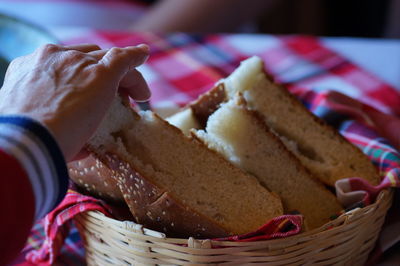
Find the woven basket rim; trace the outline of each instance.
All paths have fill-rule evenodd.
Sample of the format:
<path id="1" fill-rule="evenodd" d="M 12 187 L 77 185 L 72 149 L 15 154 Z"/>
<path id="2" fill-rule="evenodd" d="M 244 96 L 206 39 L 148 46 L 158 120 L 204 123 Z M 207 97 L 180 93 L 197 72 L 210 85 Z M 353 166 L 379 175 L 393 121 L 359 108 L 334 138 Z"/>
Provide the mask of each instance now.
<path id="1" fill-rule="evenodd" d="M 360 265 L 364 265 L 379 236 L 387 212 L 391 205 L 393 197 L 393 189 L 385 189 L 378 196 L 374 203 L 365 207 L 357 208 L 342 214 L 337 218 L 319 228 L 291 236 L 274 239 L 242 242 L 187 238 L 168 238 L 165 234 L 152 230 L 131 221 L 121 221 L 105 216 L 102 212 L 90 211 L 76 216 L 76 225 L 84 241 L 85 254 L 88 265 L 119 265 L 126 264 L 137 265 L 202 265 L 207 264 L 218 265 L 222 264 L 239 265 L 253 263 L 265 265 Z"/>
<path id="2" fill-rule="evenodd" d="M 107 223 L 113 224 L 117 226 L 123 226 L 128 230 L 127 226 L 139 228 L 144 231 L 145 236 L 156 241 L 160 241 L 168 243 L 183 244 L 187 244 L 189 239 L 193 239 L 199 241 L 211 241 L 212 245 L 229 246 L 234 246 L 242 244 L 251 245 L 255 243 L 258 245 L 265 243 L 266 244 L 271 244 L 275 242 L 286 241 L 295 241 L 309 236 L 314 238 L 319 234 L 323 234 L 327 232 L 332 232 L 332 230 L 337 230 L 351 222 L 350 221 L 352 216 L 356 216 L 360 212 L 364 212 L 374 208 L 384 200 L 390 200 L 393 193 L 393 188 L 385 188 L 378 195 L 375 202 L 362 208 L 358 207 L 343 213 L 333 220 L 319 227 L 312 230 L 281 238 L 252 241 L 246 241 L 240 242 L 227 240 L 199 239 L 193 237 L 185 238 L 173 238 L 167 237 L 164 233 L 149 229 L 142 225 L 131 221 L 122 221 L 109 217 L 98 211 L 90 211 L 85 214 L 94 217 Z"/>

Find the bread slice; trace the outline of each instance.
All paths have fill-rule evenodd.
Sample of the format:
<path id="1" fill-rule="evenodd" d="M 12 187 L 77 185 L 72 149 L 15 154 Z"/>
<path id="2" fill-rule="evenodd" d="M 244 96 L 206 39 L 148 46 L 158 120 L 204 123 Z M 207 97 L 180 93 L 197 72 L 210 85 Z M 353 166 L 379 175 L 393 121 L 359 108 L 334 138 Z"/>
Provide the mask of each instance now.
<path id="1" fill-rule="evenodd" d="M 204 144 L 193 138 L 185 136 L 182 131 L 168 123 L 150 111 L 137 113 L 124 105 L 117 99 L 113 104 L 105 119 L 89 143 L 88 148 L 95 153 L 112 169 L 127 203 L 138 222 L 150 228 L 166 232 L 170 236 L 190 237 L 218 237 L 237 234 L 241 234 L 253 231 L 265 223 L 270 219 L 283 213 L 282 203 L 278 197 L 260 185 L 256 178 L 246 173 L 229 162 L 219 154 L 207 148 Z"/>
<path id="2" fill-rule="evenodd" d="M 319 181 L 315 180 L 299 161 L 266 126 L 262 118 L 256 112 L 248 110 L 243 99 L 236 97 L 220 106 L 208 119 L 205 130 L 192 131 L 197 137 L 201 139 L 211 148 L 221 153 L 229 160 L 242 169 L 256 176 L 263 185 L 280 196 L 286 213 L 297 211 L 304 215 L 306 229 L 311 229 L 319 227 L 329 221 L 331 216 L 337 213 L 342 209 L 335 196 L 322 185 Z"/>
<path id="3" fill-rule="evenodd" d="M 239 93 L 243 94 L 249 108 L 260 113 L 267 124 L 272 130 L 296 156 L 309 171 L 321 181 L 328 185 L 333 186 L 337 180 L 350 177 L 361 177 L 373 185 L 379 184 L 380 180 L 378 171 L 365 154 L 355 146 L 346 140 L 332 127 L 306 109 L 304 105 L 285 88 L 273 82 L 271 78 L 264 72 L 262 60 L 258 57 L 254 56 L 242 62 L 240 66 L 229 76 L 225 79 L 221 80 L 217 86 L 205 94 L 200 96 L 198 100 L 189 104 L 185 111 L 193 115 L 186 117 L 185 123 L 189 126 L 189 119 L 193 119 L 198 122 L 191 121 L 190 123 L 198 123 L 204 127 L 205 117 L 211 115 L 213 111 L 217 109 L 220 103 L 234 97 Z M 174 124 L 178 119 L 178 114 L 166 119 Z M 186 110 L 191 108 L 191 112 Z"/>
<path id="4" fill-rule="evenodd" d="M 363 178 L 373 185 L 377 185 L 380 181 L 377 170 L 368 158 L 356 147 L 342 137 L 338 132 L 306 109 L 304 105 L 285 88 L 273 82 L 271 78 L 265 74 L 262 60 L 256 56 L 246 60 L 227 78 L 223 81 L 228 98 L 232 98 L 239 92 L 243 94 L 250 108 L 258 111 L 263 116 L 265 121 L 283 141 L 286 145 L 301 161 L 308 169 L 324 183 L 333 186 L 337 180 L 350 177 L 358 177 Z"/>

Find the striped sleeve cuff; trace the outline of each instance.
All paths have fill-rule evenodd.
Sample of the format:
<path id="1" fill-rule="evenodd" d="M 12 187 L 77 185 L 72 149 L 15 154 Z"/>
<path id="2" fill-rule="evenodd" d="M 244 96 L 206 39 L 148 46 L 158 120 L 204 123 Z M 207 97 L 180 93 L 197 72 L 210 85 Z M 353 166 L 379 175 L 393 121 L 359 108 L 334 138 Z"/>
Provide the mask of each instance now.
<path id="1" fill-rule="evenodd" d="M 0 116 L 0 149 L 10 154 L 19 160 L 29 177 L 35 197 L 35 218 L 38 219 L 45 215 L 59 204 L 67 191 L 69 178 L 65 160 L 61 151 L 54 138 L 46 128 L 37 122 L 29 118 L 18 116 Z"/>

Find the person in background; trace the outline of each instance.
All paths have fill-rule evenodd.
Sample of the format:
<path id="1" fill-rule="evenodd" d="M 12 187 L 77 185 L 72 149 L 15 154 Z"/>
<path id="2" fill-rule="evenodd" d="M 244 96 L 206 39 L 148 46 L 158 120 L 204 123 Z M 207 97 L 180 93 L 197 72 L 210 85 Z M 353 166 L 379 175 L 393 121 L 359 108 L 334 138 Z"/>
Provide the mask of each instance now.
<path id="1" fill-rule="evenodd" d="M 0 220 L 0 265 L 6 265 L 14 259 L 23 247 L 34 222 L 42 217 L 58 205 L 65 195 L 68 184 L 68 174 L 65 163 L 85 155 L 81 149 L 97 128 L 117 92 L 122 90 L 136 101 L 147 100 L 150 96 L 149 88 L 141 75 L 135 68 L 146 61 L 150 49 L 145 45 L 104 50 L 94 44 L 85 44 L 66 47 L 48 44 L 29 55 L 18 58 L 11 62 L 6 74 L 3 86 L 0 90 L 0 164 L 1 174 L 0 199 L 2 216 Z"/>
<path id="2" fill-rule="evenodd" d="M 160 0 L 156 1 L 142 0 L 135 0 L 138 2 L 150 2 L 151 4 L 143 16 L 133 23 L 131 30 L 136 31 L 161 32 L 161 33 L 174 32 L 210 33 L 223 32 L 255 32 L 259 31 L 256 21 L 266 14 L 266 10 L 273 10 L 275 5 L 280 1 L 274 0 L 252 0 L 248 1 L 238 0 L 184 0 Z"/>
<path id="3" fill-rule="evenodd" d="M 233 32 L 244 32 L 278 34 L 306 34 L 324 36 L 382 37 L 400 38 L 399 16 L 400 0 L 355 0 L 351 1 L 341 0 L 249 0 L 221 0 L 217 1 L 209 0 L 157 0 L 130 0 L 134 2 L 143 2 L 150 3 L 144 15 L 133 22 L 132 30 L 168 33 L 175 32 L 210 33 Z"/>
<path id="4" fill-rule="evenodd" d="M 399 16 L 400 0 L 302 0 L 183 0 L 116 0 L 110 1 L 60 0 L 56 1 L 46 0 L 39 1 L 23 0 L 0 0 L 0 12 L 23 19 L 51 32 L 56 36 L 60 30 L 71 28 L 88 28 L 102 30 L 167 33 L 174 32 L 209 33 L 250 33 L 285 34 L 304 34 L 320 36 L 338 36 L 392 38 L 400 37 Z"/>

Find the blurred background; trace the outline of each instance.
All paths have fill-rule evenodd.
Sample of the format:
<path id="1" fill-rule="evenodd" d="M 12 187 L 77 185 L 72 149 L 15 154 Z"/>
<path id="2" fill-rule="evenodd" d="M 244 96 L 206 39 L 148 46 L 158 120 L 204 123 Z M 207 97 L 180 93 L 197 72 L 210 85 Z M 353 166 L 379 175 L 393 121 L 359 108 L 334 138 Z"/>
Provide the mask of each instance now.
<path id="1" fill-rule="evenodd" d="M 147 31 L 164 33 L 173 32 L 208 33 L 236 33 L 303 34 L 321 37 L 328 47 L 344 55 L 373 73 L 377 73 L 382 79 L 400 89 L 400 48 L 398 38 L 400 38 L 400 0 L 48 0 L 0 0 L 0 81 L 9 60 L 32 51 L 42 43 L 53 42 L 61 42 L 75 38 L 73 42 L 80 42 L 74 37 L 89 34 L 94 30 L 143 32 Z M 387 61 L 392 62 L 388 68 Z M 382 71 L 386 67 L 387 71 Z"/>
<path id="2" fill-rule="evenodd" d="M 0 12 L 24 19 L 45 28 L 65 26 L 75 26 L 122 30 L 129 29 L 136 30 L 202 32 L 252 32 L 282 34 L 308 34 L 322 36 L 342 36 L 388 38 L 400 38 L 400 0 L 220 0 L 216 1 L 210 0 L 90 0 L 0 0 Z M 106 5 L 107 9 L 102 8 Z"/>
<path id="3" fill-rule="evenodd" d="M 400 1 L 396 0 L 302 0 L 298 1 L 294 0 L 277 1 L 275 10 L 270 10 L 269 14 L 261 18 L 261 30 L 265 32 L 278 33 L 302 33 L 327 36 L 350 36 L 357 37 L 396 38 L 400 37 L 400 23 L 399 19 L 400 11 Z"/>

